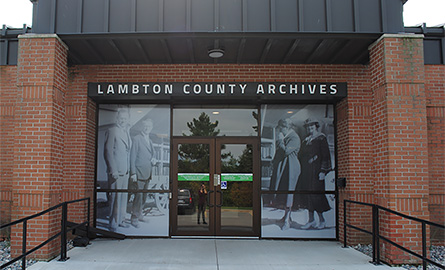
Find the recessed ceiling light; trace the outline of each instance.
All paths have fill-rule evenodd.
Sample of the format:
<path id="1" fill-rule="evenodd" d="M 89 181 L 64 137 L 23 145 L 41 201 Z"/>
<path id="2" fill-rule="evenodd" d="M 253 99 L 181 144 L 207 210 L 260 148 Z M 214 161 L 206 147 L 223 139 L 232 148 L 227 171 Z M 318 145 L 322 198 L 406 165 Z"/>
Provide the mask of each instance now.
<path id="1" fill-rule="evenodd" d="M 208 51 L 208 56 L 212 58 L 222 58 L 220 57 L 224 56 L 224 52 L 225 54 L 224 50 L 220 49 L 212 49 Z"/>
<path id="2" fill-rule="evenodd" d="M 217 115 L 221 112 L 218 111 L 214 111 L 213 113 L 212 111 L 212 114 Z"/>

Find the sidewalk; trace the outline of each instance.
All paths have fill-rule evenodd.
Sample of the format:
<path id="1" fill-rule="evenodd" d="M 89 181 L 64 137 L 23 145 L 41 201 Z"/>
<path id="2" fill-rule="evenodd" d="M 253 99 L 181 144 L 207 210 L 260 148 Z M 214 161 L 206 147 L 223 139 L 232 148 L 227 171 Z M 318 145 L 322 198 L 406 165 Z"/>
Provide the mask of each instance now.
<path id="1" fill-rule="evenodd" d="M 184 270 L 188 269 L 243 270 L 264 270 L 268 269 L 281 270 L 291 269 L 320 270 L 365 270 L 404 269 L 382 265 L 376 266 L 370 263 L 371 258 L 351 248 L 342 248 L 340 242 L 320 241 L 293 241 L 271 240 L 221 239 L 135 239 L 117 240 L 95 239 L 87 248 L 77 247 L 67 252 L 70 259 L 65 262 L 60 262 L 56 259 L 49 262 L 39 262 L 29 267 L 28 270 L 50 270 L 59 269 L 74 270 L 105 269 L 109 270 L 118 269 L 130 269 L 134 270 L 145 269 L 176 269 Z"/>

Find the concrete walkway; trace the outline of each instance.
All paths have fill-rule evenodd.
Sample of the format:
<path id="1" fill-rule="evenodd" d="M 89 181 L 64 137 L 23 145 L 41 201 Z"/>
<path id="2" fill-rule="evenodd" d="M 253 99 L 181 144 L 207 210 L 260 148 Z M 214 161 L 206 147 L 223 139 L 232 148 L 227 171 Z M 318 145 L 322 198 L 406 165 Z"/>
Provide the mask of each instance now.
<path id="1" fill-rule="evenodd" d="M 176 269 L 184 270 L 191 269 L 198 270 L 202 269 L 229 270 L 264 270 L 268 269 L 279 270 L 293 269 L 318 270 L 365 270 L 404 269 L 382 265 L 376 266 L 370 263 L 371 258 L 351 248 L 342 248 L 340 242 L 320 241 L 292 241 L 270 240 L 222 239 L 128 239 L 120 241 L 115 240 L 95 239 L 87 248 L 77 247 L 68 252 L 69 261 L 60 262 L 56 259 L 49 262 L 38 262 L 27 269 L 34 270 L 51 270 L 55 269 L 78 270 L 96 269 L 100 270 L 129 269 L 135 270 L 144 269 Z"/>

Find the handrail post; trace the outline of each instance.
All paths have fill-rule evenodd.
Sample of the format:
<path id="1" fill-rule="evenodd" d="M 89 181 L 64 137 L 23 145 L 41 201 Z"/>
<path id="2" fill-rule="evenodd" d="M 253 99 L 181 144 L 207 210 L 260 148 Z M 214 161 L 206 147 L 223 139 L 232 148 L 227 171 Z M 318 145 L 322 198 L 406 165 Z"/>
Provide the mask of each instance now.
<path id="1" fill-rule="evenodd" d="M 372 207 L 372 263 L 375 264 L 376 264 L 376 226 L 377 228 L 376 221 L 376 215 L 377 217 L 376 208 L 374 204 Z"/>
<path id="2" fill-rule="evenodd" d="M 65 201 L 62 205 L 62 211 L 61 230 L 61 250 L 60 257 L 59 261 L 65 261 L 68 259 L 67 256 L 67 232 L 66 228 L 67 214 L 67 204 Z"/>
<path id="3" fill-rule="evenodd" d="M 27 235 L 27 221 L 26 219 L 23 223 L 22 238 L 22 255 L 26 254 L 26 249 Z M 22 270 L 25 270 L 26 268 L 26 255 L 22 257 Z"/>
<path id="4" fill-rule="evenodd" d="M 346 200 L 344 200 L 344 211 L 343 215 L 344 221 L 344 246 L 342 247 L 346 248 L 347 246 L 347 217 L 346 210 L 347 212 Z"/>
<path id="5" fill-rule="evenodd" d="M 427 263 L 425 259 L 427 258 L 427 254 L 426 239 L 426 226 L 425 222 L 423 222 L 421 223 L 422 227 L 422 260 L 423 270 L 427 270 Z"/>
<path id="6" fill-rule="evenodd" d="M 375 242 L 376 256 L 376 265 L 380 265 L 381 264 L 380 259 L 380 241 L 379 226 L 380 228 L 379 219 L 379 208 L 378 206 L 374 204 L 373 207 L 374 209 L 375 207 L 375 238 L 376 244 Z"/>
<path id="7" fill-rule="evenodd" d="M 86 234 L 86 235 L 89 240 L 89 227 L 91 226 L 90 221 L 90 197 L 88 197 L 87 202 L 87 208 L 88 206 L 87 213 L 87 221 Z"/>

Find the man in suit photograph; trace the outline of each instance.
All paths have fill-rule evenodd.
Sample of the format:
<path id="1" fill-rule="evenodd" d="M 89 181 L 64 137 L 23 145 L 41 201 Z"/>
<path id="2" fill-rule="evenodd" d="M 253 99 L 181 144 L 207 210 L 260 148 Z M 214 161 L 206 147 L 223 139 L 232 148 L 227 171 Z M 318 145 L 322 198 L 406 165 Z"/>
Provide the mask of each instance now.
<path id="1" fill-rule="evenodd" d="M 109 130 L 105 133 L 104 156 L 107 167 L 108 181 L 108 189 L 128 189 L 129 174 L 130 168 L 130 159 L 131 139 L 129 133 L 129 122 L 130 114 L 128 109 L 121 108 L 117 110 L 116 120 L 116 124 L 109 128 Z M 110 192 L 109 199 L 110 210 L 109 219 L 109 229 L 112 231 L 116 231 L 118 226 L 121 227 L 128 228 L 129 226 L 125 222 L 128 194 L 127 192 Z"/>
<path id="2" fill-rule="evenodd" d="M 130 161 L 131 166 L 130 169 L 131 181 L 136 184 L 137 191 L 145 190 L 148 188 L 148 184 L 152 177 L 152 167 L 156 164 L 154 148 L 150 137 L 150 133 L 153 128 L 153 123 L 151 119 L 146 119 L 142 121 L 142 129 L 140 133 L 133 138 L 133 142 L 131 150 Z M 131 223 L 134 227 L 139 228 L 139 221 L 145 222 L 142 215 L 142 210 L 146 197 L 146 193 L 136 192 L 132 207 Z"/>

